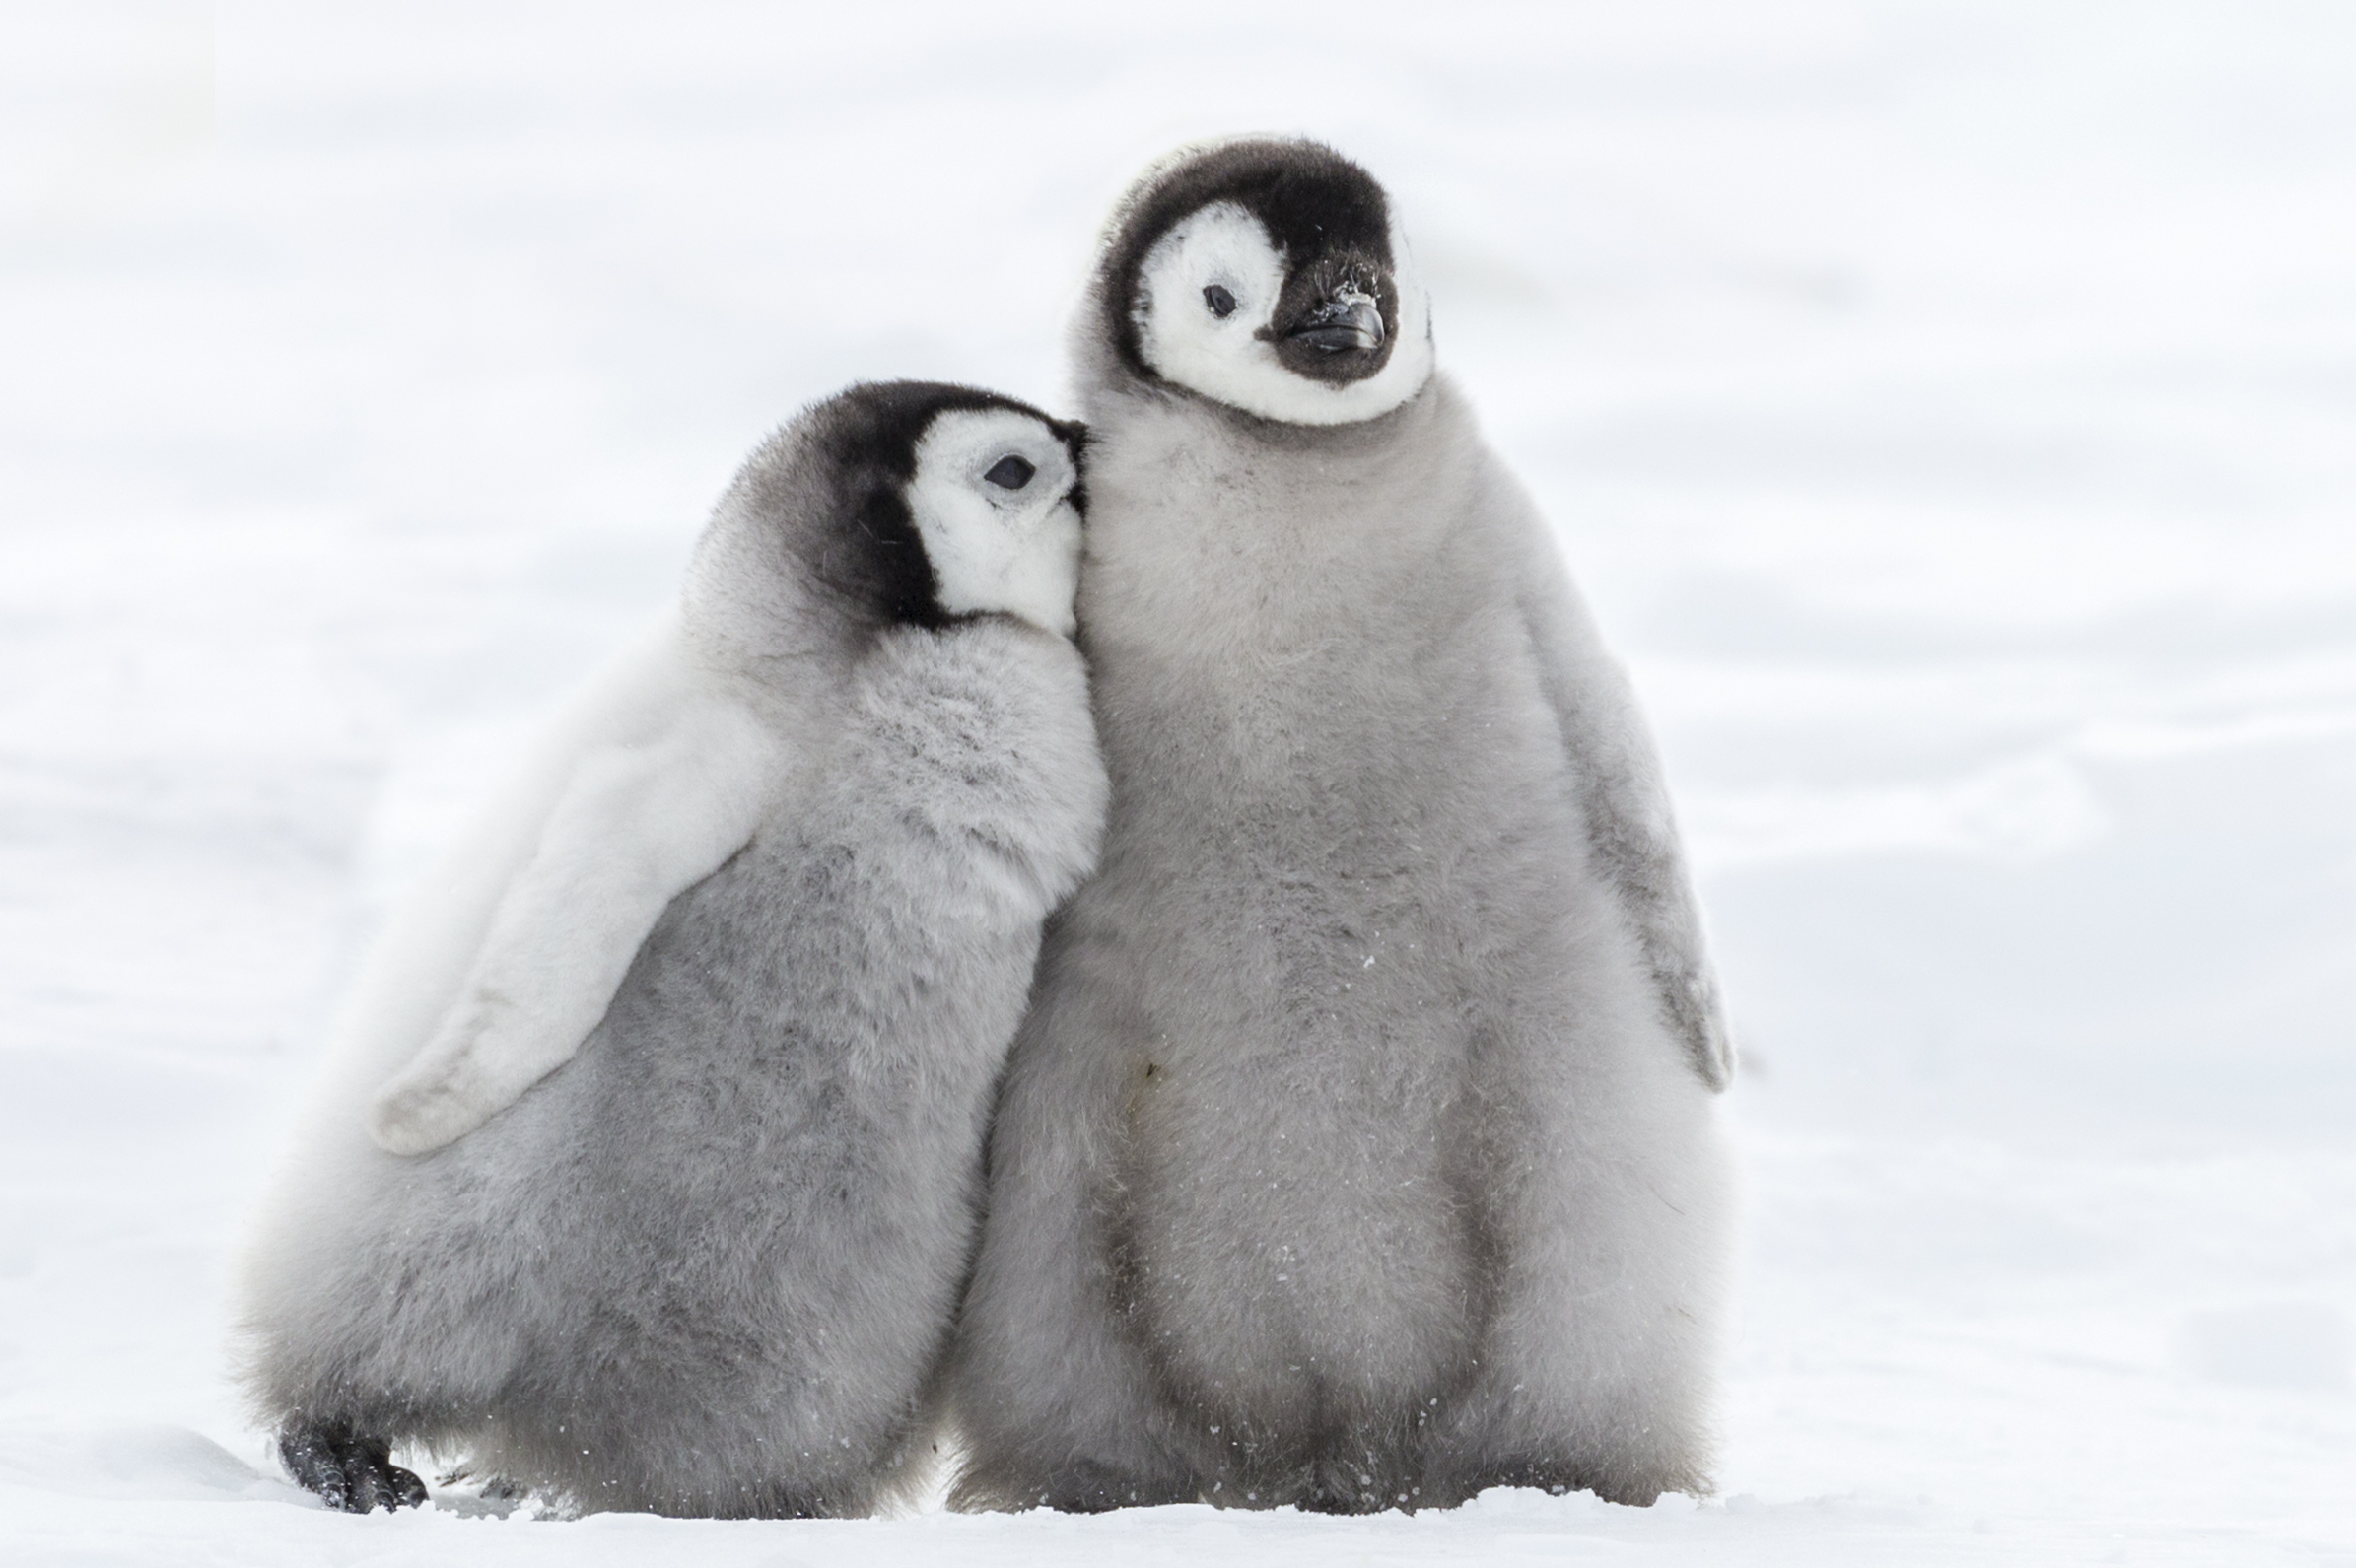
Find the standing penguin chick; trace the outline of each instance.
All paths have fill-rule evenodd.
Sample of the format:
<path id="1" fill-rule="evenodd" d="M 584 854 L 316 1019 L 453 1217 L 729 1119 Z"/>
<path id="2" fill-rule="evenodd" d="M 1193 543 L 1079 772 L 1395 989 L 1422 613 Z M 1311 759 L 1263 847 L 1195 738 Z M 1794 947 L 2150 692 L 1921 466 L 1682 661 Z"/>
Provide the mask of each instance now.
<path id="1" fill-rule="evenodd" d="M 394 1442 L 470 1452 L 477 1468 L 589 1507 L 746 1517 L 864 1512 L 898 1478 L 925 1426 L 974 1240 L 989 1101 L 1033 973 L 1042 918 L 1092 865 L 1107 794 L 1073 632 L 1079 432 L 1005 398 L 949 385 L 862 384 L 803 413 L 753 455 L 701 539 L 679 612 L 588 695 L 509 800 L 393 924 L 364 974 L 344 1028 L 342 1074 L 275 1193 L 244 1281 L 250 1392 L 298 1481 L 350 1511 L 423 1501 L 424 1487 L 387 1455 Z"/>
<path id="2" fill-rule="evenodd" d="M 993 1133 L 988 1217 L 950 1382 L 970 1455 L 953 1499 L 961 1506 L 1088 1509 L 1175 1500 L 1354 1511 L 1452 1504 L 1492 1483 L 1589 1489 L 1623 1502 L 1706 1487 L 1707 1406 L 1729 1187 L 1712 1102 L 1731 1065 L 1716 994 L 1651 741 L 1533 506 L 1483 443 L 1460 393 L 1433 373 L 1426 304 L 1381 188 L 1358 167 L 1309 142 L 1236 141 L 1148 173 L 1118 211 L 1074 337 L 1089 443 L 1090 519 L 1078 603 L 1113 796 L 1100 867 L 1051 928 Z"/>

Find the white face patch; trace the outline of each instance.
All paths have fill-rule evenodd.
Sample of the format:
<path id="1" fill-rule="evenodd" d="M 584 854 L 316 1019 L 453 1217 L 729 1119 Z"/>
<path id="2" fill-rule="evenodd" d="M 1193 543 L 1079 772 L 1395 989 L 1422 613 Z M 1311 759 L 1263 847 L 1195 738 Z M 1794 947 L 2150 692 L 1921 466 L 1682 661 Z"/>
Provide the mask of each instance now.
<path id="1" fill-rule="evenodd" d="M 1184 217 L 1157 240 L 1143 260 L 1133 315 L 1145 364 L 1172 382 L 1251 414 L 1286 423 L 1326 426 L 1359 422 L 1387 412 L 1412 398 L 1428 380 L 1432 367 L 1428 300 L 1394 217 L 1389 234 L 1398 303 L 1397 344 L 1381 373 L 1341 386 L 1297 375 L 1282 364 L 1273 343 L 1256 335 L 1271 323 L 1285 276 L 1285 259 L 1258 219 L 1238 203 L 1221 201 Z M 1230 298 L 1234 308 L 1222 317 L 1214 307 Z"/>
<path id="2" fill-rule="evenodd" d="M 1062 637 L 1073 635 L 1081 522 L 1070 499 L 1078 475 L 1062 440 L 1038 419 L 1012 410 L 948 410 L 935 417 L 915 449 L 917 471 L 905 494 L 933 568 L 942 607 L 951 613 L 1007 612 Z"/>

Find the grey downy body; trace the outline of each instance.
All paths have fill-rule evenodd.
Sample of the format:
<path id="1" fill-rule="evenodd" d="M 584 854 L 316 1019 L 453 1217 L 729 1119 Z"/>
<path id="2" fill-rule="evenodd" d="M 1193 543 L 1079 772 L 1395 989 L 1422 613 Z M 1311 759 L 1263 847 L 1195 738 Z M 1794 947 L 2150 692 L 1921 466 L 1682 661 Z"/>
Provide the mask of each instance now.
<path id="1" fill-rule="evenodd" d="M 1091 863 L 1105 796 L 1078 655 L 1068 639 L 1070 565 L 1031 595 L 1055 629 L 958 600 L 925 557 L 939 544 L 902 503 L 921 486 L 908 450 L 944 410 L 967 422 L 983 466 L 1005 444 L 1047 489 L 1073 487 L 1072 432 L 1005 400 L 938 386 L 861 387 L 800 417 L 748 463 L 704 541 L 678 639 L 658 645 L 656 663 L 689 665 L 761 728 L 761 795 L 718 867 L 664 898 L 588 1038 L 527 1089 L 417 1133 L 418 1071 L 403 1102 L 384 1080 L 417 1053 L 417 1028 L 371 1028 L 369 1016 L 462 1017 L 489 988 L 482 956 L 451 1006 L 436 1006 L 433 965 L 395 965 L 348 1032 L 348 1059 L 267 1212 L 245 1284 L 249 1391 L 300 1477 L 345 1508 L 417 1500 L 416 1482 L 389 1468 L 388 1443 L 423 1445 L 576 1506 L 735 1517 L 862 1513 L 912 1474 L 911 1453 L 926 1446 L 948 1327 L 976 1236 L 983 1140 L 992 1092 L 1032 974 L 1042 917 Z M 553 766 L 578 781 L 635 747 L 605 718 L 604 734 Z M 585 868 L 553 867 L 563 910 L 609 855 L 592 841 Z M 1069 507 L 1036 549 L 1076 550 Z M 523 871 L 560 852 L 561 806 Z M 465 898 L 427 915 L 465 927 Z M 691 774 L 709 759 L 692 751 L 669 765 Z M 555 952 L 592 944 L 567 930 Z"/>
<path id="2" fill-rule="evenodd" d="M 1308 143 L 1240 143 L 1149 174 L 1123 210 L 1074 335 L 1089 441 L 1090 520 L 1078 605 L 1113 795 L 1101 866 L 1053 923 L 993 1133 L 989 1214 L 951 1380 L 970 1455 L 955 1496 L 960 1506 L 1096 1508 L 1176 1501 L 1354 1510 L 1452 1504 L 1493 1483 L 1591 1489 L 1625 1502 L 1707 1486 L 1708 1401 L 1729 1193 L 1712 1101 L 1731 1060 L 1651 742 L 1533 507 L 1482 441 L 1456 389 L 1410 362 L 1371 414 L 1342 399 L 1403 366 L 1422 329 L 1417 286 L 1373 182 Z M 1184 266 L 1188 244 L 1233 266 L 1234 232 L 1156 245 L 1205 203 L 1242 204 L 1282 262 L 1255 286 L 1275 299 L 1243 372 L 1154 349 L 1149 312 L 1210 303 L 1250 322 L 1253 290 Z M 1373 368 L 1301 388 L 1285 382 L 1299 322 L 1396 344 Z M 1359 327 L 1341 326 L 1334 278 L 1355 278 Z"/>

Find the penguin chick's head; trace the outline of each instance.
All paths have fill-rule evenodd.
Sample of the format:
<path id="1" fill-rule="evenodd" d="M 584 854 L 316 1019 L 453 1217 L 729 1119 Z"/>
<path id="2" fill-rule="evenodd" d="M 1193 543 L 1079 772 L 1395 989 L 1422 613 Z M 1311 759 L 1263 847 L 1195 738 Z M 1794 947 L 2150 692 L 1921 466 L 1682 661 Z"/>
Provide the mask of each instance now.
<path id="1" fill-rule="evenodd" d="M 1422 388 L 1433 369 L 1427 304 L 1382 187 L 1358 166 L 1314 141 L 1252 139 L 1219 144 L 1167 162 L 1139 180 L 1117 212 L 1097 276 L 1098 323 L 1131 375 L 1178 386 L 1268 420 L 1330 427 L 1373 418 L 1401 405 Z"/>
<path id="2" fill-rule="evenodd" d="M 857 632 L 909 624 L 938 630 L 977 614 L 1005 613 L 1060 636 L 1072 636 L 1081 522 L 1078 466 L 1082 428 L 995 393 L 944 383 L 898 381 L 858 384 L 804 411 L 754 453 L 723 502 L 690 569 L 689 608 L 735 623 L 790 623 L 794 604 L 834 612 L 825 619 Z"/>

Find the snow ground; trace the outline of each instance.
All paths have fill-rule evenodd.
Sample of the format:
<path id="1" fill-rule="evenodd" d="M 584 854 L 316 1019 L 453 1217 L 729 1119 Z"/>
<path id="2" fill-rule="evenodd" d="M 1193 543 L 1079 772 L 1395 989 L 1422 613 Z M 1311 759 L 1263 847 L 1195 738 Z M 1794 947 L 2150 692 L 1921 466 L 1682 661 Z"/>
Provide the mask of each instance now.
<path id="1" fill-rule="evenodd" d="M 2356 1061 L 2345 1000 L 2356 950 L 2356 16 L 2333 4 L 1807 3 L 1300 8 L 1218 3 L 1174 8 L 284 8 L 79 5 L 0 13 L 0 1558 L 12 1563 L 643 1562 L 1544 1561 L 2356 1563 Z M 1441 352 L 1550 513 L 1652 706 L 1701 869 L 1750 1067 L 1727 1106 L 1747 1166 L 1750 1216 L 1726 1386 L 1721 1497 L 1643 1510 L 1499 1493 L 1455 1514 L 1352 1521 L 1173 1510 L 1114 1516 L 757 1525 L 323 1515 L 273 1475 L 224 1382 L 222 1281 L 238 1228 L 305 1081 L 326 1004 L 386 899 L 564 681 L 652 613 L 734 462 L 796 405 L 862 375 L 969 377 L 1060 406 L 1060 329 L 1101 209 L 1138 166 L 1184 136 L 1246 127 L 1314 130 L 1364 158 L 1401 195 L 1435 286 Z"/>

